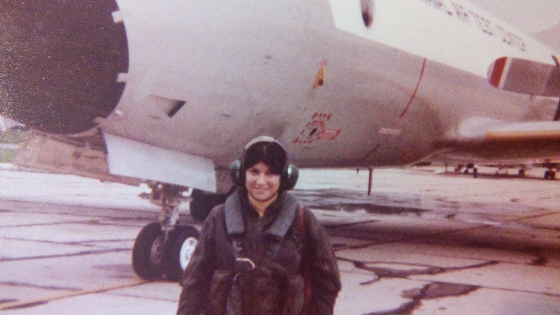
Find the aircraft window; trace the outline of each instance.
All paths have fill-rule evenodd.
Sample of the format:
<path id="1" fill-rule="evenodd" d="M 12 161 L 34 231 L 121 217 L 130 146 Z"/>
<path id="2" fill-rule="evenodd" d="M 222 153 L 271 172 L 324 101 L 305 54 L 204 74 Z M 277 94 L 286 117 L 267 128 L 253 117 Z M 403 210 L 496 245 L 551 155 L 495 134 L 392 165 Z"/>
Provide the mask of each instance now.
<path id="1" fill-rule="evenodd" d="M 360 0 L 361 2 L 361 6 L 362 18 L 365 26 L 369 28 L 371 25 L 373 21 L 373 17 L 374 7 L 373 0 Z"/>

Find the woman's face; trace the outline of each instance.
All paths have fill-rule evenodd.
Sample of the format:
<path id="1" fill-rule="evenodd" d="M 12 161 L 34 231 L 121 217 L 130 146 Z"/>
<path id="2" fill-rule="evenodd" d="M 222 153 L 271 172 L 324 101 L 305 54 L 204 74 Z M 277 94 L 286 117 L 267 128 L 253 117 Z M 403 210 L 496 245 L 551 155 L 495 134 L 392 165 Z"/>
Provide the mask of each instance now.
<path id="1" fill-rule="evenodd" d="M 250 196 L 257 201 L 264 202 L 271 200 L 277 194 L 280 187 L 281 175 L 271 173 L 268 166 L 262 162 L 260 162 L 246 170 L 246 187 Z"/>

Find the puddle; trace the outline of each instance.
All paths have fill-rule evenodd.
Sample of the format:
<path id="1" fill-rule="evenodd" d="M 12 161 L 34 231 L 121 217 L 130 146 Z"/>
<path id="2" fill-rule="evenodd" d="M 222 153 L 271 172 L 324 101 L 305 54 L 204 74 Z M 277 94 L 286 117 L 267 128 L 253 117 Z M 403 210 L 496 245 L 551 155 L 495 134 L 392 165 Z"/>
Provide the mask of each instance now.
<path id="1" fill-rule="evenodd" d="M 353 213 L 365 213 L 389 215 L 408 215 L 421 216 L 421 214 L 430 210 L 417 208 L 412 205 L 420 203 L 415 196 L 392 196 L 380 195 L 368 196 L 364 194 L 357 194 L 353 192 L 349 192 L 337 190 L 316 190 L 312 191 L 295 191 L 296 198 L 309 207 L 315 209 L 350 212 Z"/>
<path id="2" fill-rule="evenodd" d="M 382 278 L 404 278 L 415 275 L 435 275 L 455 271 L 480 268 L 493 265 L 498 264 L 498 261 L 492 260 L 477 264 L 457 267 L 441 267 L 426 265 L 417 265 L 419 264 L 411 265 L 386 262 L 366 262 L 342 258 L 343 257 L 338 257 L 339 260 L 346 261 L 353 263 L 356 268 L 374 273 L 377 277 L 376 281 L 366 283 L 370 284 L 377 281 Z M 393 268 L 389 267 L 390 264 L 396 265 Z"/>
<path id="3" fill-rule="evenodd" d="M 451 283 L 448 283 L 434 282 L 436 283 L 431 283 L 425 286 L 421 289 L 412 290 L 404 291 L 402 295 L 406 298 L 419 299 L 433 299 L 445 297 L 466 295 L 474 291 L 480 287 L 476 286 L 470 285 Z"/>
<path id="4" fill-rule="evenodd" d="M 415 208 L 401 207 L 378 205 L 366 203 L 341 203 L 337 204 L 314 204 L 308 205 L 312 208 L 327 210 L 343 211 L 348 212 L 364 212 L 372 214 L 397 215 L 412 215 L 419 216 L 428 210 L 419 209 Z"/>

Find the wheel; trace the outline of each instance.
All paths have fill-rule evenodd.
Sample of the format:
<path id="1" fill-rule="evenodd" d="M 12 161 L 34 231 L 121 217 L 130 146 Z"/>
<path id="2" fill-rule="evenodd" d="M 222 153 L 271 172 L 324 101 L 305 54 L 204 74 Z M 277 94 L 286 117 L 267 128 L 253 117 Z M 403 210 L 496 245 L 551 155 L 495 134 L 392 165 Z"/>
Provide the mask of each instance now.
<path id="1" fill-rule="evenodd" d="M 149 281 L 155 280 L 161 278 L 164 272 L 163 268 L 165 247 L 163 233 L 160 224 L 155 222 L 149 224 L 142 229 L 138 235 L 134 244 L 132 254 L 132 263 L 133 269 L 138 276 Z"/>
<path id="2" fill-rule="evenodd" d="M 198 230 L 191 226 L 177 226 L 174 232 L 174 239 L 170 239 L 170 241 L 166 256 L 166 273 L 168 280 L 177 281 L 181 279 L 183 272 L 186 268 L 191 258 L 197 244 L 199 235 Z"/>
<path id="3" fill-rule="evenodd" d="M 544 178 L 545 179 L 550 180 L 554 180 L 556 177 L 556 173 L 557 172 L 553 171 L 547 170 L 549 171 L 545 171 Z"/>

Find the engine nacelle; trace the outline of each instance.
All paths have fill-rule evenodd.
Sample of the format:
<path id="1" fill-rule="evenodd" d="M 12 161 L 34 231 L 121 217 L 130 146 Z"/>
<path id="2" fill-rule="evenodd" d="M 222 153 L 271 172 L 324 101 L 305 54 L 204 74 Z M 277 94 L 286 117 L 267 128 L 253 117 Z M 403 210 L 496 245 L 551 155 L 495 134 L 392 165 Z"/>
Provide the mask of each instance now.
<path id="1" fill-rule="evenodd" d="M 106 117 L 114 110 L 122 95 L 125 86 L 124 82 L 118 82 L 119 73 L 126 73 L 128 69 L 128 46 L 124 24 L 111 14 L 119 9 L 114 0 L 74 1 L 53 0 L 49 1 L 19 1 L 11 0 L 0 3 L 0 21 L 2 25 L 0 64 L 2 71 L 0 75 L 0 114 L 25 124 L 32 128 L 50 133 L 71 134 L 82 132 L 95 126 L 95 118 Z"/>

